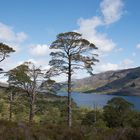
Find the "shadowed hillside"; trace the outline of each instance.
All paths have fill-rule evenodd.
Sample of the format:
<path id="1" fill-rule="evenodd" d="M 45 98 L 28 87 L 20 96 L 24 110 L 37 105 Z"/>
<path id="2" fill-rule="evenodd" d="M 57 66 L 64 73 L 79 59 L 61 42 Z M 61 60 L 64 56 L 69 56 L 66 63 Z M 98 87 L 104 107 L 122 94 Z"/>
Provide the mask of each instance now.
<path id="1" fill-rule="evenodd" d="M 107 93 L 129 95 L 140 95 L 140 67 L 138 67 L 136 68 L 129 69 L 114 71 L 110 71 L 94 75 L 90 77 L 82 79 L 76 80 L 74 82 L 74 89 L 75 91 L 86 92 L 94 92 Z"/>

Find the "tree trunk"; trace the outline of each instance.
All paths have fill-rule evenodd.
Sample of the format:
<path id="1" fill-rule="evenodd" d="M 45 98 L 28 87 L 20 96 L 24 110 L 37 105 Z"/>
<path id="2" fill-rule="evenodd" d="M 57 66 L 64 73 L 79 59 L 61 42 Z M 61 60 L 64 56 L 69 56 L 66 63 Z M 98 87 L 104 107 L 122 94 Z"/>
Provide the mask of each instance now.
<path id="1" fill-rule="evenodd" d="M 29 123 L 32 123 L 33 121 L 34 114 L 33 111 L 33 106 L 34 105 L 30 104 L 30 108 L 29 119 Z"/>
<path id="2" fill-rule="evenodd" d="M 10 93 L 9 102 L 10 103 L 9 106 L 9 121 L 13 120 L 12 119 L 12 109 L 13 99 L 13 95 L 14 94 Z"/>
<path id="3" fill-rule="evenodd" d="M 71 127 L 72 125 L 72 110 L 71 97 L 71 57 L 69 60 L 69 65 L 68 78 L 68 126 Z"/>
<path id="4" fill-rule="evenodd" d="M 29 123 L 33 123 L 34 113 L 34 107 L 35 97 L 35 93 L 32 93 L 32 94 L 30 98 L 30 106 L 29 119 Z"/>

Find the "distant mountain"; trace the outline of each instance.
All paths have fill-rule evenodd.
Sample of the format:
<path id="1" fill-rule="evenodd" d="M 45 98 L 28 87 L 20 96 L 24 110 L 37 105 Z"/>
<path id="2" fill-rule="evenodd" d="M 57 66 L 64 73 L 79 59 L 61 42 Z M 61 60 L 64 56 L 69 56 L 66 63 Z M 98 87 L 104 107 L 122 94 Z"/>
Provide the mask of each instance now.
<path id="1" fill-rule="evenodd" d="M 126 69 L 122 70 L 112 71 L 108 71 L 106 72 L 93 75 L 93 76 L 82 79 L 76 80 L 73 81 L 73 85 L 74 91 L 77 91 L 89 93 L 95 92 L 97 93 L 101 93 L 125 95 L 140 95 L 140 67 L 138 67 L 136 68 Z"/>

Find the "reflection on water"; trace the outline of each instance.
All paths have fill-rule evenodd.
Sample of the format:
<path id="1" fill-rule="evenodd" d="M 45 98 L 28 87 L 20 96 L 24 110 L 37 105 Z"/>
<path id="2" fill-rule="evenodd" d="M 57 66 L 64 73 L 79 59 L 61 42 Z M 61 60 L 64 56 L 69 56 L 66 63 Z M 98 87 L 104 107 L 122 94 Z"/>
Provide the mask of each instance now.
<path id="1" fill-rule="evenodd" d="M 90 94 L 80 93 L 74 92 L 73 94 L 72 92 L 72 97 L 75 102 L 76 102 L 78 106 L 81 106 L 94 107 L 95 103 L 98 108 L 99 106 L 99 108 L 104 106 L 105 104 L 106 106 L 107 101 L 114 97 L 118 97 L 118 96 L 115 95 L 108 95 L 94 94 L 96 93 Z M 140 110 L 140 97 L 138 96 L 119 96 L 119 97 L 122 97 L 128 101 L 134 104 L 136 110 Z M 67 93 L 63 92 L 64 93 L 58 93 L 58 95 L 65 96 L 67 96 Z"/>

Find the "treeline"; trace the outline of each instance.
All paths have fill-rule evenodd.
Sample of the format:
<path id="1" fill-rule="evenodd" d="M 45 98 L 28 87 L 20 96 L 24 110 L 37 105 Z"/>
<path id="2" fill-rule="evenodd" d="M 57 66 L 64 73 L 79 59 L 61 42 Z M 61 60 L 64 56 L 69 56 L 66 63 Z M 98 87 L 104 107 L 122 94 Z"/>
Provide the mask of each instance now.
<path id="1" fill-rule="evenodd" d="M 110 128 L 127 127 L 137 128 L 140 127 L 140 112 L 135 110 L 133 104 L 127 101 L 120 97 L 115 97 L 108 101 L 107 105 L 102 109 L 94 108 L 95 109 L 78 107 L 77 106 L 74 102 L 72 102 L 73 110 L 73 125 L 85 125 L 89 126 L 106 127 Z M 34 122 L 32 123 L 45 123 L 50 124 L 48 123 L 60 124 L 65 125 L 67 120 L 67 107 L 66 109 L 67 102 L 67 98 L 47 93 L 38 93 L 36 97 L 35 108 L 36 114 L 34 117 Z M 14 94 L 12 98 L 13 98 L 12 103 L 11 102 L 11 97 L 8 90 L 6 89 L 0 92 L 0 119 L 2 120 L 6 120 L 20 122 L 28 122 L 29 112 L 30 112 L 30 108 L 28 100 L 28 96 L 26 93 Z"/>
<path id="2" fill-rule="evenodd" d="M 67 120 L 67 111 L 66 107 L 67 103 L 66 98 L 48 95 L 42 94 L 37 95 L 37 102 L 36 103 L 38 107 L 34 120 L 33 124 L 28 123 L 28 118 L 29 106 L 27 101 L 28 97 L 24 96 L 23 95 L 16 100 L 12 107 L 12 121 L 9 121 L 9 104 L 7 94 L 1 92 L 0 105 L 0 138 L 3 140 L 9 140 L 13 139 L 22 140 L 48 140 L 46 139 L 55 140 L 71 140 L 69 139 L 78 140 L 140 140 L 140 112 L 134 110 L 133 105 L 122 98 L 115 98 L 111 99 L 103 109 L 96 109 L 88 108 L 80 107 L 82 108 L 77 107 L 75 103 L 73 103 L 73 125 L 70 129 L 66 124 Z"/>

